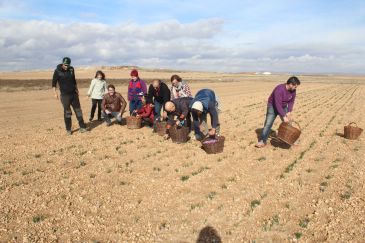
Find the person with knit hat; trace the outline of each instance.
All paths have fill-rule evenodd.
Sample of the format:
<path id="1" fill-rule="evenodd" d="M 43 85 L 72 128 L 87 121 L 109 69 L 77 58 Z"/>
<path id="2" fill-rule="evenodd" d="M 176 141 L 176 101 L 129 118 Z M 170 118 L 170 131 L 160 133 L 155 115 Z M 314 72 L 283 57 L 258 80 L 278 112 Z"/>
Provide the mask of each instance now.
<path id="1" fill-rule="evenodd" d="M 131 77 L 128 88 L 128 93 L 129 109 L 131 116 L 134 111 L 139 110 L 142 106 L 142 97 L 147 94 L 147 86 L 145 81 L 139 78 L 139 76 L 138 72 L 136 69 L 132 70 L 130 75 Z"/>
<path id="2" fill-rule="evenodd" d="M 209 89 L 203 89 L 198 92 L 193 100 L 191 100 L 190 105 L 191 113 L 193 118 L 193 122 L 196 140 L 202 140 L 206 135 L 213 136 L 219 135 L 220 130 L 220 126 L 218 117 L 219 107 L 219 103 L 215 93 Z M 207 117 L 208 113 L 210 115 L 212 128 L 207 132 Z M 204 127 L 204 132 L 201 131 L 201 127 Z"/>
<path id="3" fill-rule="evenodd" d="M 72 134 L 72 115 L 71 106 L 75 113 L 80 127 L 79 131 L 82 133 L 87 131 L 86 128 L 86 124 L 84 123 L 83 116 L 79 99 L 79 93 L 76 81 L 74 68 L 71 65 L 71 59 L 68 57 L 64 57 L 61 64 L 58 65 L 54 72 L 52 81 L 52 85 L 54 93 L 55 98 L 59 99 L 57 91 L 57 83 L 60 91 L 60 99 L 64 109 L 64 120 L 66 128 L 67 134 L 70 135 Z"/>

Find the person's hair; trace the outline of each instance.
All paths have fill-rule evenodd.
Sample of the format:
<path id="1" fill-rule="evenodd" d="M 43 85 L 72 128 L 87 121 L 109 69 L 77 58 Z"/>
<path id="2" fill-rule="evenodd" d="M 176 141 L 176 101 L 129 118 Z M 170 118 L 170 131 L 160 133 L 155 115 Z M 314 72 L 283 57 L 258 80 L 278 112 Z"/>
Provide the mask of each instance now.
<path id="1" fill-rule="evenodd" d="M 115 86 L 113 84 L 109 84 L 107 88 L 109 91 L 109 88 L 113 88 L 111 89 L 115 90 Z"/>
<path id="2" fill-rule="evenodd" d="M 171 82 L 176 79 L 178 82 L 182 82 L 182 78 L 180 76 L 175 74 L 176 75 L 172 75 L 171 78 Z"/>
<path id="3" fill-rule="evenodd" d="M 300 81 L 297 77 L 293 76 L 291 77 L 287 80 L 287 84 L 301 85 L 300 84 L 301 82 Z"/>
<path id="4" fill-rule="evenodd" d="M 143 96 L 144 100 L 145 98 L 146 104 L 152 104 L 152 100 L 149 98 L 147 94 Z"/>
<path id="5" fill-rule="evenodd" d="M 103 80 L 105 80 L 105 76 L 104 72 L 103 72 L 100 70 L 98 70 L 95 75 L 95 77 L 96 79 L 98 75 L 101 75 Z"/>

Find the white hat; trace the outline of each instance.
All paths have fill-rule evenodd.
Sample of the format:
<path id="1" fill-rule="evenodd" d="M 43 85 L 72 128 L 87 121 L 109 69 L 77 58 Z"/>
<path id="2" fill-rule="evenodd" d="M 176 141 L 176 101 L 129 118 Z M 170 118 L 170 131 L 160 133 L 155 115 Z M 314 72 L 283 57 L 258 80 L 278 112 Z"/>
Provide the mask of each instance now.
<path id="1" fill-rule="evenodd" d="M 195 101 L 192 106 L 192 109 L 199 110 L 197 111 L 203 112 L 203 106 L 202 102 L 198 101 Z"/>

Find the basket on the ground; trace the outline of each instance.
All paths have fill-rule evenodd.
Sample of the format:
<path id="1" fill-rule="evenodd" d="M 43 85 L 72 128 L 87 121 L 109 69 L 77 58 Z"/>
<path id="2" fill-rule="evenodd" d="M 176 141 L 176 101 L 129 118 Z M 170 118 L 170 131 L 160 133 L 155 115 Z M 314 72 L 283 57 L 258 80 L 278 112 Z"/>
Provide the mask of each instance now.
<path id="1" fill-rule="evenodd" d="M 282 122 L 279 127 L 278 132 L 278 138 L 282 141 L 292 146 L 299 137 L 301 133 L 301 129 L 299 124 L 297 122 L 293 121 L 292 121 L 293 123 L 297 124 L 299 128 L 297 128 L 291 125 L 290 123 Z"/>
<path id="2" fill-rule="evenodd" d="M 344 136 L 346 139 L 355 140 L 360 136 L 363 130 L 364 129 L 359 128 L 355 122 L 351 122 L 346 126 L 344 126 Z M 353 125 L 355 126 L 352 126 Z"/>
<path id="3" fill-rule="evenodd" d="M 126 118 L 126 122 L 128 130 L 129 129 L 140 129 L 142 126 L 142 121 L 141 117 L 130 116 Z"/>
<path id="4" fill-rule="evenodd" d="M 223 152 L 224 146 L 225 137 L 223 136 L 219 136 L 215 138 L 207 138 L 202 141 L 202 145 L 203 151 L 204 149 L 207 154 L 215 154 Z"/>
<path id="5" fill-rule="evenodd" d="M 166 126 L 167 124 L 167 122 L 165 121 L 156 121 L 155 127 L 155 131 L 158 135 L 163 136 L 166 134 L 167 130 Z"/>
<path id="6" fill-rule="evenodd" d="M 175 125 L 169 129 L 169 135 L 174 143 L 185 143 L 187 142 L 189 138 L 188 136 L 190 131 L 188 127 L 183 127 L 185 126 L 180 127 Z"/>

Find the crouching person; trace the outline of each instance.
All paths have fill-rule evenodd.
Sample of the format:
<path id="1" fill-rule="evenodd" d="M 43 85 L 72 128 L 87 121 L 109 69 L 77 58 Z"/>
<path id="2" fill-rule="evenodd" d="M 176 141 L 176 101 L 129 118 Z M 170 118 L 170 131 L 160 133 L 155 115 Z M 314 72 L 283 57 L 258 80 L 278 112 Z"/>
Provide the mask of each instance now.
<path id="1" fill-rule="evenodd" d="M 151 127 L 153 127 L 154 121 L 154 112 L 153 108 L 145 95 L 145 96 L 142 97 L 142 108 L 136 111 L 137 117 L 141 117 L 143 123 Z"/>
<path id="2" fill-rule="evenodd" d="M 261 148 L 266 146 L 269 135 L 270 135 L 271 129 L 276 118 L 278 114 L 283 122 L 290 122 L 291 118 L 291 112 L 292 112 L 296 96 L 296 89 L 300 84 L 300 80 L 296 77 L 290 77 L 286 83 L 278 85 L 273 91 L 270 96 L 268 100 L 267 110 L 266 117 L 263 130 L 262 130 L 259 141 L 255 146 L 258 148 Z"/>
<path id="3" fill-rule="evenodd" d="M 214 136 L 219 135 L 220 129 L 220 125 L 218 117 L 219 105 L 217 98 L 213 90 L 207 89 L 203 89 L 198 92 L 193 100 L 191 100 L 190 105 L 191 113 L 193 118 L 193 122 L 196 140 L 202 140 L 208 134 L 213 137 Z M 207 117 L 208 113 L 210 115 L 212 128 L 208 132 L 207 121 Z M 204 131 L 201 129 L 204 128 Z"/>
<path id="4" fill-rule="evenodd" d="M 125 111 L 125 109 L 127 105 L 127 103 L 120 93 L 116 92 L 115 91 L 115 86 L 113 85 L 108 85 L 108 93 L 104 95 L 103 102 L 102 100 L 102 105 L 103 115 L 107 126 L 111 126 L 111 118 L 115 118 L 120 125 L 122 121 L 122 116 Z"/>
<path id="5" fill-rule="evenodd" d="M 185 97 L 183 98 L 179 98 L 172 101 L 169 101 L 165 103 L 164 108 L 165 111 L 167 116 L 167 129 L 174 125 L 180 126 L 184 126 L 189 127 L 190 131 L 191 129 L 191 121 L 190 106 L 190 102 L 194 99 L 190 97 Z"/>

